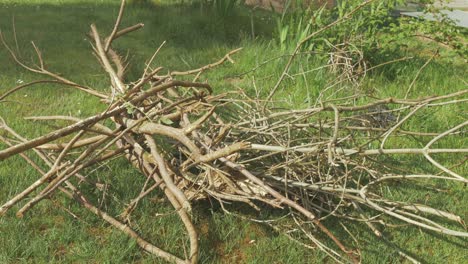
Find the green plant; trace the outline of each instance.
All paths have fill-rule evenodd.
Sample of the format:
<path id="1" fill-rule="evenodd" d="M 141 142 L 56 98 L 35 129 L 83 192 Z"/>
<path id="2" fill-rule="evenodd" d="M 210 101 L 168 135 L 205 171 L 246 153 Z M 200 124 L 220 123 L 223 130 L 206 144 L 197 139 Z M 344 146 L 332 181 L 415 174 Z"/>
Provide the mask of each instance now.
<path id="1" fill-rule="evenodd" d="M 300 41 L 311 33 L 316 28 L 318 24 L 322 24 L 321 20 L 324 9 L 323 7 L 313 12 L 311 8 L 302 9 L 298 9 L 292 12 L 288 12 L 292 2 L 288 1 L 282 14 L 276 18 L 276 32 L 279 44 L 282 51 L 292 51 Z M 310 50 L 314 47 L 312 43 L 304 44 L 304 50 Z"/>
<path id="2" fill-rule="evenodd" d="M 428 5 L 425 9 L 423 13 L 432 15 L 436 21 L 431 21 L 423 19 L 406 18 L 402 18 L 397 21 L 397 23 L 392 23 L 388 28 L 388 34 L 384 35 L 382 39 L 382 47 L 388 50 L 400 45 L 407 45 L 409 39 L 417 39 L 421 42 L 431 43 L 435 43 L 438 49 L 441 46 L 452 53 L 456 53 L 466 60 L 468 57 L 468 49 L 466 43 L 468 33 L 468 29 L 457 26 L 455 22 L 449 18 L 447 14 L 438 9 L 435 9 L 432 5 Z"/>
<path id="3" fill-rule="evenodd" d="M 348 19 L 344 19 L 355 8 L 363 1 L 353 0 L 349 1 L 339 1 L 334 9 L 319 8 L 314 10 L 310 8 L 305 10 L 287 8 L 277 19 L 276 38 L 282 51 L 291 50 L 306 36 L 341 18 L 343 21 L 330 28 L 319 36 L 311 39 L 302 45 L 302 51 L 313 51 L 334 52 L 335 46 L 345 43 L 351 43 L 367 55 L 366 58 L 376 57 L 380 54 L 387 53 L 398 54 L 399 44 L 408 43 L 408 39 L 416 37 L 427 39 L 439 43 L 465 57 L 467 53 L 466 42 L 466 30 L 458 27 L 443 13 L 432 5 L 433 1 L 424 1 L 425 12 L 430 13 L 437 18 L 437 22 L 422 20 L 395 17 L 395 8 L 399 5 L 403 5 L 409 1 L 402 0 L 380 1 L 371 0 L 369 4 L 355 13 Z"/>
<path id="4" fill-rule="evenodd" d="M 217 14 L 223 17 L 226 17 L 232 15 L 237 4 L 238 4 L 238 0 L 213 0 L 212 3 L 212 5 Z"/>

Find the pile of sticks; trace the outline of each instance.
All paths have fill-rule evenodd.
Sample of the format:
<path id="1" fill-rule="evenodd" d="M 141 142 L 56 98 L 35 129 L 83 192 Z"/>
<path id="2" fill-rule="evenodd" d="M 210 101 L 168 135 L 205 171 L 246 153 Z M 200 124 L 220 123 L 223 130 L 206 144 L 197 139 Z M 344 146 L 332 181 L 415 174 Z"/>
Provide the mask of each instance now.
<path id="1" fill-rule="evenodd" d="M 325 218 L 334 217 L 341 222 L 355 220 L 364 222 L 379 237 L 383 236 L 376 223 L 381 223 L 389 216 L 421 228 L 448 235 L 466 237 L 468 233 L 449 229 L 436 222 L 432 216 L 464 224 L 460 217 L 425 205 L 389 200 L 382 194 L 380 186 L 395 180 L 441 179 L 466 184 L 468 180 L 435 160 L 431 155 L 438 153 L 468 153 L 468 149 L 436 149 L 430 148 L 440 139 L 460 132 L 468 123 L 463 122 L 441 133 L 426 133 L 402 130 L 402 126 L 422 109 L 463 102 L 468 91 L 464 90 L 451 94 L 414 100 L 402 100 L 389 98 L 358 106 L 350 104 L 347 98 L 321 103 L 315 108 L 279 111 L 271 106 L 271 101 L 252 98 L 242 92 L 213 95 L 210 85 L 198 81 L 201 74 L 231 59 L 240 49 L 231 51 L 218 61 L 200 68 L 182 72 L 150 67 L 161 46 L 148 62 L 139 79 L 133 82 L 125 82 L 126 63 L 112 47 L 113 40 L 144 27 L 140 24 L 119 30 L 125 1 L 123 1 L 113 32 L 104 39 L 93 24 L 90 34 L 95 55 L 108 76 L 111 89 L 107 93 L 78 84 L 47 70 L 39 49 L 33 44 L 39 62 L 38 66 L 31 67 L 20 60 L 1 35 L 1 40 L 17 64 L 28 70 L 51 78 L 21 85 L 0 96 L 0 102 L 15 92 L 38 83 L 56 83 L 72 87 L 97 98 L 106 106 L 106 110 L 84 119 L 67 116 L 51 116 L 29 117 L 34 120 L 65 120 L 69 125 L 34 139 L 26 139 L 0 120 L 0 139 L 6 147 L 0 151 L 0 159 L 4 164 L 10 156 L 19 155 L 38 171 L 41 177 L 24 190 L 1 205 L 0 216 L 22 201 L 22 206 L 16 213 L 20 218 L 37 204 L 55 192 L 61 192 L 134 239 L 145 250 L 170 262 L 181 263 L 197 263 L 199 250 L 197 229 L 191 219 L 192 204 L 199 199 L 213 198 L 219 201 L 224 210 L 224 201 L 243 202 L 258 210 L 269 208 L 290 208 L 288 215 L 296 222 L 304 237 L 337 261 L 358 263 L 360 258 L 358 251 L 349 249 L 322 223 Z M 131 228 L 129 217 L 140 201 L 158 190 L 165 195 L 184 225 L 190 242 L 190 248 L 183 257 L 173 255 L 147 241 Z M 146 180 L 139 195 L 131 201 L 119 217 L 113 217 L 95 205 L 83 193 L 77 183 L 84 183 L 102 192 L 104 187 L 90 176 L 83 176 L 82 171 L 118 156 L 122 156 L 137 169 Z M 378 161 L 374 156 L 397 155 L 421 155 L 443 173 L 437 174 L 402 173 Z M 390 138 L 403 135 L 432 137 L 424 147 L 389 149 L 384 146 Z M 316 232 L 321 232 L 334 242 L 339 251 L 327 246 L 316 237 Z M 32 152 L 44 162 L 38 165 L 30 156 Z M 369 212 L 378 212 L 373 217 Z"/>

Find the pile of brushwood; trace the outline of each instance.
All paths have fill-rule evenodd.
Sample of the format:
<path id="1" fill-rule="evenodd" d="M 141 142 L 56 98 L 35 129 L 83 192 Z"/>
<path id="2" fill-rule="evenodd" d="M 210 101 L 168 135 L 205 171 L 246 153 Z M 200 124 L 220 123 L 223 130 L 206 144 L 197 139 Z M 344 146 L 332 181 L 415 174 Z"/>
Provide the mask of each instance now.
<path id="1" fill-rule="evenodd" d="M 69 125 L 34 139 L 26 139 L 0 119 L 0 139 L 4 147 L 0 152 L 0 161 L 7 163 L 9 157 L 20 154 L 41 176 L 27 188 L 1 204 L 0 216 L 16 205 L 21 204 L 16 216 L 21 217 L 36 205 L 56 192 L 61 192 L 135 240 L 142 249 L 170 262 L 181 263 L 196 263 L 198 259 L 199 243 L 198 232 L 191 219 L 193 203 L 201 199 L 217 199 L 223 208 L 226 201 L 245 203 L 257 210 L 272 208 L 289 208 L 290 212 L 287 216 L 294 220 L 304 239 L 297 241 L 306 246 L 324 251 L 338 262 L 360 262 L 359 249 L 352 249 L 342 243 L 323 223 L 324 218 L 334 217 L 338 223 L 358 221 L 367 226 L 379 237 L 384 236 L 378 227 L 390 217 L 426 230 L 450 236 L 468 237 L 467 232 L 446 228 L 439 221 L 454 221 L 463 226 L 463 220 L 454 214 L 432 208 L 426 205 L 391 200 L 383 195 L 382 187 L 395 181 L 405 181 L 411 184 L 415 181 L 431 179 L 451 181 L 466 184 L 468 180 L 454 171 L 453 167 L 444 166 L 432 157 L 437 153 L 467 153 L 468 149 L 432 148 L 438 141 L 450 135 L 463 133 L 466 121 L 437 133 L 404 130 L 401 126 L 420 111 L 466 101 L 467 90 L 415 100 L 390 98 L 377 100 L 365 105 L 356 105 L 348 98 L 323 101 L 313 108 L 283 111 L 271 106 L 271 100 L 250 97 L 241 91 L 214 95 L 209 84 L 197 81 L 201 74 L 226 62 L 233 62 L 231 56 L 241 49 L 232 51 L 218 61 L 200 68 L 183 72 L 151 67 L 155 54 L 147 63 L 138 80 L 125 82 L 126 63 L 112 47 L 113 41 L 143 27 L 139 24 L 121 29 L 120 24 L 124 8 L 123 3 L 112 33 L 103 38 L 95 25 L 91 25 L 90 38 L 98 62 L 108 74 L 110 88 L 107 93 L 76 83 L 48 70 L 45 66 L 40 50 L 34 45 L 38 61 L 37 66 L 30 66 L 21 61 L 2 36 L 1 40 L 13 59 L 26 70 L 51 78 L 21 85 L 0 96 L 0 102 L 13 93 L 39 83 L 53 83 L 72 87 L 97 98 L 106 106 L 106 110 L 84 119 L 67 116 L 50 116 L 30 117 L 35 120 L 65 120 Z M 173 255 L 145 240 L 144 235 L 133 231 L 129 218 L 139 202 L 158 190 L 165 195 L 184 225 L 190 242 L 190 249 Z M 146 180 L 139 195 L 127 203 L 127 207 L 118 217 L 110 215 L 91 202 L 96 199 L 86 197 L 80 189 L 94 187 L 98 193 L 107 191 L 92 175 L 83 176 L 82 171 L 118 156 L 122 156 L 137 169 Z M 422 156 L 433 166 L 432 174 L 400 170 L 382 162 L 383 157 L 392 155 Z M 414 136 L 430 138 L 422 148 L 386 148 L 386 142 L 400 136 Z M 336 246 L 329 246 L 322 240 L 326 236 Z M 38 163 L 29 155 L 36 155 L 44 162 Z M 289 62 L 279 82 L 288 74 Z M 410 260 L 416 261 L 402 252 L 398 252 Z M 291 239 L 298 239 L 287 232 Z"/>

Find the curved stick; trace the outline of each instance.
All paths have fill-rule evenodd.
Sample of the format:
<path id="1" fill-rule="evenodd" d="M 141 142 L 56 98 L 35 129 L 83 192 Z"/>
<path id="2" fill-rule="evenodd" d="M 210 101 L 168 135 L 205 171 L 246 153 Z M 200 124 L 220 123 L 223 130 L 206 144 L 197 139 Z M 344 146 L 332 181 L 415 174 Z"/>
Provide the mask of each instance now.
<path id="1" fill-rule="evenodd" d="M 138 245 L 145 250 L 150 253 L 157 256 L 162 258 L 169 262 L 173 262 L 179 264 L 187 264 L 185 261 L 155 246 L 149 242 L 145 240 L 132 229 L 129 226 L 122 223 L 113 217 L 98 208 L 90 203 L 77 189 L 72 187 L 73 194 L 69 192 L 65 189 L 61 187 L 61 191 L 69 197 L 75 200 L 90 211 L 110 224 L 120 230 L 125 234 L 135 240 Z M 67 187 L 71 187 L 70 183 Z"/>
<path id="2" fill-rule="evenodd" d="M 190 263 L 196 263 L 198 259 L 198 235 L 196 229 L 191 221 L 186 209 L 180 205 L 177 199 L 172 193 L 166 186 L 163 182 L 159 186 L 166 196 L 174 208 L 176 210 L 186 229 L 190 240 Z M 154 168 L 146 161 L 144 157 L 147 156 L 145 150 L 134 139 L 127 135 L 126 134 L 123 140 L 134 147 L 132 150 L 128 150 L 126 157 L 134 166 L 140 169 L 146 175 L 145 171 L 150 172 L 154 171 Z M 155 173 L 146 176 L 152 176 L 156 184 L 164 181 Z M 118 142 L 118 146 L 122 143 Z M 134 157 L 140 157 L 135 159 Z"/>
<path id="3" fill-rule="evenodd" d="M 108 38 L 107 37 L 104 49 L 105 52 L 108 52 L 110 46 L 115 37 L 123 15 L 125 4 L 125 0 L 122 0 L 118 15 L 114 26 L 112 31 Z"/>
<path id="4" fill-rule="evenodd" d="M 153 138 L 149 135 L 145 135 L 146 142 L 150 148 L 150 153 L 154 158 L 155 162 L 156 161 L 159 172 L 165 183 L 167 188 L 172 192 L 184 209 L 191 211 L 191 206 L 183 192 L 175 185 L 166 167 L 166 163 L 160 154 L 156 146 L 156 143 Z"/>

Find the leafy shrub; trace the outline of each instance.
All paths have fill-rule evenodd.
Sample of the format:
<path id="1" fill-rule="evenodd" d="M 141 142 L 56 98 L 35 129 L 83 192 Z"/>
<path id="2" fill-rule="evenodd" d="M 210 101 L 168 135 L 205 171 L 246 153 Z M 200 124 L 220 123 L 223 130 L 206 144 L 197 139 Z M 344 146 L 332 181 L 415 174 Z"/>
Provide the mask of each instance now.
<path id="1" fill-rule="evenodd" d="M 403 44 L 407 45 L 410 38 L 417 37 L 422 37 L 442 44 L 466 58 L 467 50 L 465 43 L 466 29 L 459 28 L 451 20 L 432 5 L 433 1 L 423 1 L 424 12 L 429 12 L 438 18 L 438 22 L 406 18 L 399 18 L 395 10 L 397 6 L 406 4 L 406 0 L 390 0 L 386 1 L 374 1 L 358 11 L 349 19 L 331 28 L 315 38 L 311 39 L 302 46 L 303 51 L 321 51 L 326 52 L 333 51 L 336 46 L 345 43 L 349 43 L 358 48 L 366 54 L 371 54 L 372 57 L 385 53 L 395 53 Z M 337 20 L 343 18 L 352 10 L 364 2 L 360 0 L 339 1 L 334 9 L 321 8 L 315 9 L 310 8 L 291 10 L 288 5 L 283 14 L 277 17 L 276 36 L 282 51 L 292 51 L 304 37 Z"/>

